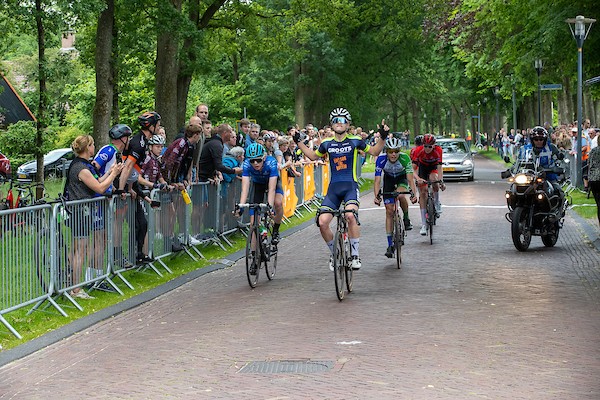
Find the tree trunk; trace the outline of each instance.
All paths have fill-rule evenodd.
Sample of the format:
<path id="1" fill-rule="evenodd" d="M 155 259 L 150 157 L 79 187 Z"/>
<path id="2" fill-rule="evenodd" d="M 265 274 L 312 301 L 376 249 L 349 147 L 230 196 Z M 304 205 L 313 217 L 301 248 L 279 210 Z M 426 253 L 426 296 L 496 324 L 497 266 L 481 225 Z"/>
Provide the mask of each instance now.
<path id="1" fill-rule="evenodd" d="M 161 125 L 164 126 L 168 139 L 171 140 L 177 135 L 179 128 L 177 123 L 178 103 L 177 89 L 179 65 L 178 64 L 178 36 L 171 30 L 162 31 L 162 28 L 158 35 L 157 44 L 155 96 L 156 102 L 156 111 L 162 116 Z M 182 0 L 171 0 L 171 4 L 177 12 L 181 12 L 181 4 Z M 161 21 L 161 17 L 159 16 L 158 26 L 167 27 L 170 21 Z"/>
<path id="2" fill-rule="evenodd" d="M 590 93 L 589 88 L 584 87 L 583 90 L 583 105 L 582 114 L 583 112 L 582 118 L 583 120 L 588 119 L 592 120 L 594 115 L 593 108 L 593 100 Z"/>
<path id="3" fill-rule="evenodd" d="M 293 70 L 294 80 L 294 95 L 295 103 L 294 107 L 295 113 L 295 118 L 297 125 L 301 128 L 305 126 L 305 106 L 306 88 L 301 79 L 302 75 L 302 63 L 296 63 Z"/>
<path id="4" fill-rule="evenodd" d="M 189 34 L 184 40 L 182 46 L 182 58 L 179 62 L 177 81 L 177 103 L 176 126 L 183 127 L 187 120 L 187 100 L 197 60 L 196 52 L 193 48 L 195 38 Z M 189 6 L 188 19 L 197 27 L 200 20 L 199 1 L 189 1 Z"/>
<path id="5" fill-rule="evenodd" d="M 419 111 L 417 103 L 415 99 L 411 97 L 409 101 L 409 105 L 412 118 L 413 127 L 413 131 L 415 135 L 416 136 L 420 135 L 421 130 L 420 127 Z"/>
<path id="6" fill-rule="evenodd" d="M 98 21 L 96 35 L 95 64 L 96 68 L 96 99 L 93 112 L 93 131 L 92 135 L 97 143 L 108 143 L 109 140 L 108 133 L 111 123 L 111 115 L 113 107 L 114 83 L 114 78 L 113 73 L 114 69 L 112 53 L 113 49 L 114 5 L 114 0 L 105 0 L 106 8 L 99 16 Z"/>
<path id="7" fill-rule="evenodd" d="M 44 179 L 43 156 L 43 134 L 46 127 L 45 114 L 47 105 L 46 92 L 46 70 L 45 47 L 45 31 L 42 18 L 44 11 L 42 8 L 42 0 L 35 0 L 35 7 L 36 11 L 35 16 L 37 30 L 38 50 L 38 72 L 39 94 L 35 142 L 36 146 L 34 153 L 36 156 L 36 164 L 37 166 L 36 181 L 43 183 Z M 36 188 L 36 199 L 42 198 L 43 194 L 43 188 L 41 185 Z"/>

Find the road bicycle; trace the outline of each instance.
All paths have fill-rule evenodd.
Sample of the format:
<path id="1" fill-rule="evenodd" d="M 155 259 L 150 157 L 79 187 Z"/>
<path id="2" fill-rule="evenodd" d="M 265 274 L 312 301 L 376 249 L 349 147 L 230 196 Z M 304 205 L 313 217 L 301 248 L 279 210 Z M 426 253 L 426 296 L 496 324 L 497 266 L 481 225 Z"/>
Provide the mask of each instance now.
<path id="1" fill-rule="evenodd" d="M 358 218 L 358 210 L 345 208 L 337 210 L 319 210 L 316 215 L 317 226 L 319 226 L 319 218 L 320 214 L 327 213 L 331 214 L 337 218 L 337 224 L 336 231 L 334 235 L 333 264 L 333 269 L 336 293 L 339 300 L 343 301 L 346 292 L 351 293 L 353 289 L 353 271 L 351 263 L 352 259 L 348 234 L 348 225 L 346 213 L 350 212 L 353 213 L 358 225 L 360 225 Z"/>
<path id="2" fill-rule="evenodd" d="M 235 208 L 246 208 L 254 210 L 254 217 L 249 227 L 248 235 L 246 241 L 246 271 L 248 282 L 251 288 L 255 288 L 258 281 L 260 271 L 264 266 L 268 280 L 272 280 L 276 273 L 278 249 L 276 244 L 272 244 L 272 236 L 274 224 L 272 216 L 271 208 L 268 204 L 262 203 L 245 203 L 241 204 L 237 204 Z"/>
<path id="3" fill-rule="evenodd" d="M 393 230 L 392 237 L 396 255 L 397 267 L 399 269 L 401 268 L 402 256 L 402 248 L 406 235 L 406 230 L 404 225 L 403 212 L 401 207 L 399 203 L 399 195 L 407 194 L 412 195 L 413 193 L 409 191 L 394 191 L 392 192 L 381 192 L 381 195 L 386 196 L 393 196 L 395 200 L 394 203 L 393 226 Z"/>
<path id="4" fill-rule="evenodd" d="M 433 184 L 443 184 L 443 180 L 437 180 L 435 181 L 427 181 L 427 191 L 426 214 L 426 218 L 427 228 L 430 240 L 430 244 L 433 244 L 433 226 L 436 225 L 436 221 L 439 216 L 437 212 L 435 207 L 436 203 L 434 197 Z"/>

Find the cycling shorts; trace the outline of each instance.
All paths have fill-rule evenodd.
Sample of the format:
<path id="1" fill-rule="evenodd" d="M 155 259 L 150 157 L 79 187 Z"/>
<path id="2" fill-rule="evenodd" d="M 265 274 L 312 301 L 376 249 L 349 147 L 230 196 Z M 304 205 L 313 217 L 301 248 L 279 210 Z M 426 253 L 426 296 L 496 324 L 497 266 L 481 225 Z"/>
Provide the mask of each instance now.
<path id="1" fill-rule="evenodd" d="M 262 184 L 257 183 L 253 183 L 253 203 L 261 203 L 265 201 L 265 198 L 268 194 L 268 183 Z M 284 194 L 281 183 L 281 181 L 278 177 L 277 184 L 275 190 L 275 194 L 277 195 L 279 194 L 283 196 Z M 249 215 L 254 215 L 254 209 L 249 209 Z"/>
<path id="2" fill-rule="evenodd" d="M 332 210 L 338 210 L 342 202 L 343 202 L 347 205 L 351 204 L 360 205 L 359 196 L 359 188 L 357 182 L 349 181 L 345 181 L 343 182 L 331 182 L 329 186 L 328 191 L 321 205 L 321 209 Z"/>
<path id="3" fill-rule="evenodd" d="M 406 173 L 396 177 L 394 177 L 387 175 L 383 175 L 383 192 L 391 192 L 395 191 L 398 187 L 402 186 L 404 190 L 399 191 L 408 191 L 409 186 Z M 395 197 L 391 195 L 383 195 L 384 204 L 393 204 L 395 200 Z"/>
<path id="4" fill-rule="evenodd" d="M 437 165 L 427 166 L 423 165 L 419 165 L 418 170 L 417 172 L 419 177 L 426 180 L 430 180 L 429 179 L 430 174 L 434 173 L 438 174 Z"/>

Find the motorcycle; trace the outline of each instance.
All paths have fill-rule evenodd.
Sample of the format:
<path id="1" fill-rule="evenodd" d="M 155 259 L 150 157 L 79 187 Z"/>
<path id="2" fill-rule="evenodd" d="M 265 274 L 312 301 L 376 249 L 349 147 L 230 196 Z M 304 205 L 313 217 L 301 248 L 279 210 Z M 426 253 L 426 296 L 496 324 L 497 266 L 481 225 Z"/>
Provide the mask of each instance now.
<path id="1" fill-rule="evenodd" d="M 550 168 L 543 168 L 540 164 L 540 159 L 536 157 L 532 151 L 522 159 L 517 160 L 511 169 L 502 172 L 502 178 L 507 178 L 511 185 L 505 195 L 509 211 L 505 216 L 511 224 L 511 233 L 513 244 L 518 251 L 526 251 L 530 244 L 532 236 L 540 236 L 545 247 L 553 247 L 558 240 L 559 232 L 563 225 L 565 213 L 569 203 L 561 189 L 554 186 L 546 178 L 546 173 L 553 173 L 563 177 L 565 172 L 564 168 L 557 166 Z M 559 160 L 565 156 L 559 154 Z"/>

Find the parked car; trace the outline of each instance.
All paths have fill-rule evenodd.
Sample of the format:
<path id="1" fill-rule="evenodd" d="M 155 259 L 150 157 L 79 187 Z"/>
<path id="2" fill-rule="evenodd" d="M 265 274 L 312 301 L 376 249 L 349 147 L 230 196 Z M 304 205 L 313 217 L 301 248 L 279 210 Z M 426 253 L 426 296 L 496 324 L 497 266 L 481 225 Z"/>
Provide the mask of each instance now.
<path id="1" fill-rule="evenodd" d="M 474 181 L 474 157 L 475 151 L 471 151 L 467 147 L 467 142 L 463 139 L 437 139 L 435 143 L 442 147 L 443 153 L 443 176 L 444 180 L 461 179 L 465 179 L 468 181 Z"/>
<path id="2" fill-rule="evenodd" d="M 0 152 L 0 181 L 7 180 L 5 179 L 10 178 L 11 174 L 11 169 L 10 160 L 5 155 Z"/>
<path id="3" fill-rule="evenodd" d="M 66 173 L 71 163 L 75 156 L 71 148 L 64 148 L 60 149 L 56 149 L 51 151 L 44 156 L 44 175 L 46 179 L 61 178 L 66 175 Z M 18 167 L 17 172 L 17 178 L 19 179 L 34 180 L 37 170 L 37 165 L 36 160 L 32 160 Z"/>

